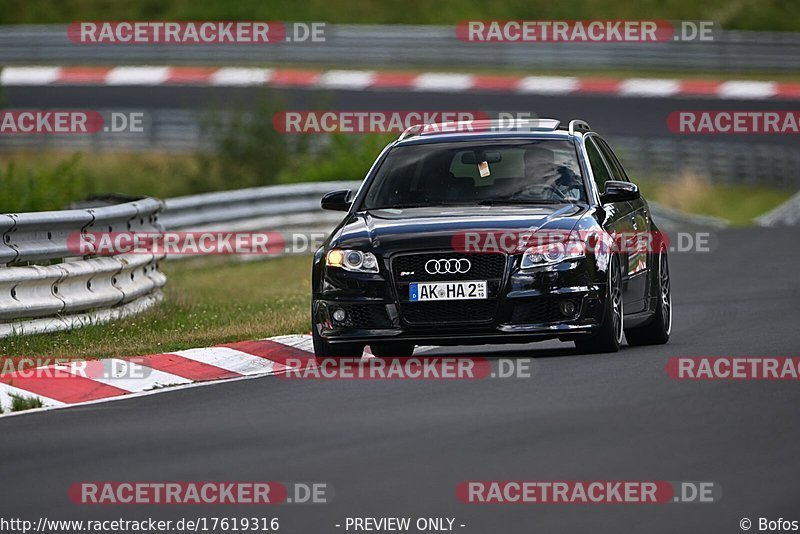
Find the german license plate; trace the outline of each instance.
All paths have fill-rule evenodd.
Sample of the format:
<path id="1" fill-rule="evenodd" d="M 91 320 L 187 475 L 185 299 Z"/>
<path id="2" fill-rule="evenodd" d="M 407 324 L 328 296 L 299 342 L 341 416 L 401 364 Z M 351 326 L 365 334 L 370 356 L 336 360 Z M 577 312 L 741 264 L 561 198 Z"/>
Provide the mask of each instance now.
<path id="1" fill-rule="evenodd" d="M 409 297 L 411 302 L 483 299 L 487 298 L 487 281 L 464 281 L 462 282 L 431 282 L 411 283 L 409 289 Z"/>

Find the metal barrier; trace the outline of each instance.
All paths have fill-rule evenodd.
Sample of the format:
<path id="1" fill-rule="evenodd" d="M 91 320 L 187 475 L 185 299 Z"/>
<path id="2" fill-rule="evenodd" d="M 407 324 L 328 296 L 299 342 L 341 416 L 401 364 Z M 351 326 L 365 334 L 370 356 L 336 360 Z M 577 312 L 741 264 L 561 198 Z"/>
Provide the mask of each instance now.
<path id="1" fill-rule="evenodd" d="M 160 220 L 166 230 L 194 228 L 228 222 L 254 220 L 254 225 L 259 226 L 261 218 L 295 214 L 300 217 L 297 222 L 301 224 L 313 224 L 315 215 L 322 216 L 320 201 L 322 195 L 334 189 L 356 189 L 361 182 L 352 181 L 348 182 L 319 182 L 270 186 L 179 197 L 165 200 L 165 208 Z"/>
<path id="2" fill-rule="evenodd" d="M 737 141 L 702 141 L 672 138 L 645 138 L 606 136 L 632 178 L 638 178 L 669 181 L 688 171 L 717 184 L 760 186 L 792 190 L 800 189 L 800 175 L 797 171 L 800 166 L 800 150 L 796 145 L 782 144 L 765 144 Z"/>
<path id="3" fill-rule="evenodd" d="M 59 211 L 0 215 L 0 337 L 51 332 L 111 321 L 146 310 L 162 298 L 160 290 L 167 280 L 157 267 L 164 255 L 132 253 L 106 257 L 93 257 L 98 250 L 88 241 L 83 242 L 89 248 L 78 259 L 68 243 L 68 238 L 78 233 L 97 232 L 160 232 L 166 229 L 200 229 L 222 224 L 229 230 L 272 230 L 292 227 L 330 229 L 342 215 L 322 212 L 319 203 L 322 195 L 334 188 L 357 188 L 361 182 L 335 182 L 283 185 L 203 194 L 169 199 L 164 202 L 150 198 L 115 205 Z"/>
<path id="4" fill-rule="evenodd" d="M 282 63 L 327 65 L 374 66 L 459 66 L 501 68 L 536 68 L 553 70 L 592 69 L 698 70 L 706 72 L 775 70 L 788 72 L 800 69 L 800 33 L 715 30 L 713 41 L 644 43 L 624 42 L 565 43 L 561 42 L 509 43 L 471 43 L 459 41 L 455 34 L 455 26 L 373 25 L 344 25 L 326 24 L 324 42 L 229 45 L 174 45 L 152 44 L 121 46 L 74 44 L 67 38 L 67 25 L 25 25 L 0 27 L 0 63 L 11 64 L 51 63 L 94 64 L 144 63 L 217 64 L 228 63 L 249 64 Z"/>
<path id="5" fill-rule="evenodd" d="M 104 132 L 84 135 L 58 134 L 47 135 L 33 134 L 29 135 L 21 134 L 0 136 L 0 150 L 34 149 L 40 150 L 126 151 L 130 152 L 153 151 L 163 151 L 175 153 L 184 153 L 213 149 L 214 145 L 210 132 L 203 130 L 202 121 L 206 115 L 199 111 L 179 109 L 159 108 L 146 110 L 117 108 L 112 111 L 124 113 L 144 112 L 144 125 L 142 133 L 129 131 L 108 133 Z M 108 114 L 113 110 L 106 109 L 97 111 Z"/>
<path id="6" fill-rule="evenodd" d="M 132 202 L 98 208 L 0 215 L 0 231 L 3 237 L 0 250 L 0 298 L 0 337 L 18 334 L 33 334 L 68 329 L 87 324 L 104 322 L 146 309 L 161 299 L 160 289 L 167 279 L 158 269 L 158 263 L 164 256 L 149 254 L 124 254 L 107 257 L 92 257 L 97 250 L 90 245 L 79 258 L 69 245 L 68 237 L 87 232 L 162 231 L 157 216 L 163 206 L 162 202 L 150 197 Z"/>

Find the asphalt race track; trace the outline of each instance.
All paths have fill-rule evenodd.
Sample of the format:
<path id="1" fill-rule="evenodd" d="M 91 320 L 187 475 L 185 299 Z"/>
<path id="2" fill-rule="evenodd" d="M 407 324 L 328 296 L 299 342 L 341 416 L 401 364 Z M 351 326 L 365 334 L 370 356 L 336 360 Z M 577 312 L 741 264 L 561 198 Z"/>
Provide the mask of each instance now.
<path id="1" fill-rule="evenodd" d="M 534 95 L 473 91 L 462 93 L 417 92 L 408 90 L 383 90 L 369 91 L 292 88 L 270 90 L 285 100 L 289 109 L 374 110 L 447 110 L 497 112 L 525 112 L 544 117 L 584 119 L 603 135 L 637 137 L 678 137 L 667 130 L 666 119 L 672 111 L 693 110 L 790 110 L 795 102 L 784 100 L 728 100 L 716 98 L 658 98 L 605 96 L 584 94 L 566 95 Z M 7 106 L 17 108 L 45 108 L 170 109 L 197 109 L 199 113 L 210 106 L 227 107 L 233 104 L 252 105 L 265 88 L 170 86 L 135 87 L 127 86 L 47 86 L 13 87 L 3 89 Z M 798 141 L 791 135 L 760 135 L 707 136 L 699 135 L 690 138 L 705 141 L 729 141 L 795 145 Z"/>
<path id="2" fill-rule="evenodd" d="M 0 419 L 0 516 L 60 519 L 175 518 L 204 516 L 278 516 L 284 533 L 341 533 L 346 516 L 455 516 L 458 531 L 468 533 L 601 532 L 624 533 L 734 533 L 743 517 L 800 518 L 798 383 L 790 381 L 674 381 L 666 375 L 665 364 L 671 356 L 798 356 L 799 255 L 796 229 L 746 229 L 721 232 L 715 252 L 673 255 L 671 265 L 676 314 L 672 341 L 664 347 L 626 348 L 614 355 L 584 356 L 557 342 L 520 347 L 512 353 L 491 349 L 491 354 L 535 357 L 533 378 L 467 381 L 289 381 L 271 377 L 222 384 L 109 403 Z M 334 486 L 337 498 L 328 505 L 282 505 L 274 507 L 78 506 L 67 500 L 67 486 L 78 481 L 182 481 L 324 481 Z M 722 501 L 714 504 L 610 505 L 466 505 L 456 500 L 455 487 L 460 480 L 637 480 L 714 481 L 722 485 Z M 486 348 L 468 350 L 485 355 Z"/>

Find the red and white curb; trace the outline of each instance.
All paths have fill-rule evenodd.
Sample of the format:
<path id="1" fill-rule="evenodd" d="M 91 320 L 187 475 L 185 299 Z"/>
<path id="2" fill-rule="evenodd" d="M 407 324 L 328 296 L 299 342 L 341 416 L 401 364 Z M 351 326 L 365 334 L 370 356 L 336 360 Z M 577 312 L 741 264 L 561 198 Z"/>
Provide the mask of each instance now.
<path id="1" fill-rule="evenodd" d="M 491 75 L 448 73 L 411 73 L 384 71 L 340 70 L 313 70 L 228 67 L 118 66 L 112 67 L 7 66 L 0 73 L 0 86 L 48 86 L 53 85 L 84 86 L 145 86 L 178 85 L 243 87 L 250 86 L 296 87 L 330 89 L 363 90 L 398 89 L 435 92 L 491 92 L 550 95 L 589 94 L 628 97 L 703 97 L 723 99 L 800 99 L 800 83 L 764 81 L 732 80 L 728 81 L 693 79 L 621 78 L 592 77 Z"/>
<path id="2" fill-rule="evenodd" d="M 223 380 L 239 379 L 278 374 L 286 371 L 288 365 L 303 364 L 313 357 L 313 343 L 309 335 L 290 335 L 255 341 L 236 342 L 207 348 L 192 349 L 140 357 L 100 360 L 62 364 L 30 370 L 0 374 L 0 402 L 4 416 L 27 412 L 11 412 L 12 396 L 40 399 L 45 409 L 100 402 L 140 395 L 159 393 L 184 387 Z M 371 356 L 367 350 L 364 355 Z"/>

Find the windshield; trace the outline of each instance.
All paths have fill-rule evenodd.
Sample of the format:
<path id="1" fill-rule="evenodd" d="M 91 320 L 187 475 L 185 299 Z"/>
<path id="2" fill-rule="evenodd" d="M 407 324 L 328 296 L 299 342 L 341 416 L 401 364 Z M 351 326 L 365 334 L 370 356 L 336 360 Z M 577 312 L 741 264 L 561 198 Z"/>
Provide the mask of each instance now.
<path id="1" fill-rule="evenodd" d="M 451 205 L 471 205 L 565 203 L 586 202 L 586 195 L 575 148 L 571 142 L 563 140 L 523 141 L 434 143 L 396 147 L 388 154 L 366 194 L 362 209 L 417 207 Z"/>

